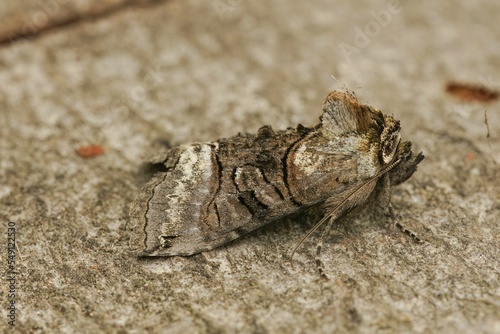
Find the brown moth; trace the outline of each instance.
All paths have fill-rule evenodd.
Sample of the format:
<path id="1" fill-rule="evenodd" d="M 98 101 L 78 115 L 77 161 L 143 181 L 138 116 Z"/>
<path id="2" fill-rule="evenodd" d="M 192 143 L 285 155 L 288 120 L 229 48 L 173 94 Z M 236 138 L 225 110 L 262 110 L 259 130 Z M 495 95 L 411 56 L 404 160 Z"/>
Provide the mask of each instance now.
<path id="1" fill-rule="evenodd" d="M 308 210 L 322 213 L 324 218 L 308 233 L 306 237 L 329 219 L 329 224 L 354 209 L 362 207 L 375 201 L 391 212 L 390 199 L 390 188 L 405 181 L 413 174 L 424 157 L 422 153 L 413 154 L 410 142 L 400 140 L 400 121 L 370 106 L 360 104 L 354 95 L 346 91 L 331 91 L 325 99 L 320 123 L 313 127 L 299 126 L 276 132 L 269 126 L 262 126 L 255 135 L 245 134 L 212 142 L 187 144 L 170 149 L 162 161 L 167 170 L 158 174 L 143 188 L 132 206 L 131 217 L 141 222 L 144 227 L 144 250 L 141 256 L 186 256 L 213 249 L 271 222 Z"/>

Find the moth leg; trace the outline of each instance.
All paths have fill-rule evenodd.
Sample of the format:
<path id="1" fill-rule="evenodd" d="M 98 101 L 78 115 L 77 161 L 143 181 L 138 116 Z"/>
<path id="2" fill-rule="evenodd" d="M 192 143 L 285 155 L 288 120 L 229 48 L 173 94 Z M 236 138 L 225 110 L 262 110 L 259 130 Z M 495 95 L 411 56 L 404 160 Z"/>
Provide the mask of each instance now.
<path id="1" fill-rule="evenodd" d="M 386 216 L 393 225 L 399 230 L 406 235 L 412 238 L 413 241 L 417 243 L 422 243 L 423 241 L 412 231 L 404 227 L 404 225 L 397 221 L 397 219 L 392 206 L 390 192 L 391 185 L 390 184 L 390 180 L 388 176 L 384 175 L 381 181 L 382 185 L 379 195 L 379 204 L 383 209 Z"/>
<path id="2" fill-rule="evenodd" d="M 324 270 L 324 265 L 322 261 L 321 260 L 320 256 L 323 245 L 323 240 L 330 230 L 334 220 L 334 217 L 331 217 L 328 221 L 328 222 L 320 237 L 319 241 L 317 245 L 316 252 L 315 261 L 318 272 L 321 278 L 326 281 L 329 281 L 329 278 L 326 274 Z"/>
<path id="3" fill-rule="evenodd" d="M 390 180 L 387 174 L 385 174 L 382 178 L 380 182 L 381 182 L 381 188 L 379 192 L 378 199 L 378 205 L 383 209 L 385 216 L 392 220 L 395 220 L 395 216 L 391 200 L 391 189 Z"/>
<path id="4" fill-rule="evenodd" d="M 412 238 L 412 239 L 415 243 L 420 244 L 424 242 L 411 230 L 405 228 L 401 223 L 397 222 L 394 225 L 403 233 L 408 236 Z"/>
<path id="5" fill-rule="evenodd" d="M 329 281 L 329 279 L 327 275 L 325 274 L 324 270 L 324 266 L 320 258 L 321 248 L 322 250 L 323 242 L 321 241 L 319 241 L 317 245 L 315 261 L 317 270 L 321 278 L 326 281 Z"/>

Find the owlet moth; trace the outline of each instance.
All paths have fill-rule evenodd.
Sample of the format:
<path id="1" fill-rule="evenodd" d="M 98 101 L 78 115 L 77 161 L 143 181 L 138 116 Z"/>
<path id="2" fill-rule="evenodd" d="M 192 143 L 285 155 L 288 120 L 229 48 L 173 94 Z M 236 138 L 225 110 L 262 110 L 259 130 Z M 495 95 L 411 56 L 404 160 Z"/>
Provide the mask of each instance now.
<path id="1" fill-rule="evenodd" d="M 375 202 L 390 210 L 390 188 L 405 181 L 413 174 L 424 157 L 422 153 L 414 154 L 409 141 L 401 141 L 400 130 L 400 121 L 370 106 L 361 104 L 353 94 L 346 91 L 332 91 L 325 98 L 320 123 L 312 127 L 306 127 L 302 125 L 282 131 L 275 131 L 269 126 L 263 126 L 255 134 L 240 134 L 234 137 L 211 142 L 187 144 L 170 149 L 162 161 L 167 171 L 158 174 L 142 189 L 132 206 L 131 216 L 144 226 L 144 250 L 141 256 L 187 256 L 216 248 L 260 227 L 288 216 L 310 210 L 321 213 L 323 217 L 310 232 L 316 230 L 323 222 L 336 220 L 351 211 Z"/>

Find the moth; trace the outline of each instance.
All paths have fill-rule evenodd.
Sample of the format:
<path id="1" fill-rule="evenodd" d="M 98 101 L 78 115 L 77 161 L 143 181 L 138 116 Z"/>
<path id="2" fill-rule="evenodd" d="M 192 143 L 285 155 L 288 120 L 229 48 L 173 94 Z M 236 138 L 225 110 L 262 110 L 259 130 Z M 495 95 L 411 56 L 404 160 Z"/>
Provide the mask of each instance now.
<path id="1" fill-rule="evenodd" d="M 391 187 L 402 183 L 413 174 L 424 157 L 423 153 L 413 154 L 411 142 L 401 140 L 400 121 L 370 106 L 359 103 L 354 94 L 347 91 L 331 91 L 324 101 L 320 123 L 312 127 L 306 127 L 302 125 L 282 131 L 275 131 L 269 126 L 263 126 L 254 134 L 240 134 L 234 137 L 210 142 L 193 143 L 172 148 L 165 155 L 161 161 L 167 171 L 155 175 L 140 192 L 131 209 L 131 216 L 143 226 L 144 238 L 144 250 L 141 256 L 187 256 L 211 250 L 262 226 L 289 216 L 310 210 L 319 213 L 324 217 L 308 232 L 307 237 L 326 221 L 333 222 L 351 211 L 375 202 L 391 211 L 390 198 Z"/>

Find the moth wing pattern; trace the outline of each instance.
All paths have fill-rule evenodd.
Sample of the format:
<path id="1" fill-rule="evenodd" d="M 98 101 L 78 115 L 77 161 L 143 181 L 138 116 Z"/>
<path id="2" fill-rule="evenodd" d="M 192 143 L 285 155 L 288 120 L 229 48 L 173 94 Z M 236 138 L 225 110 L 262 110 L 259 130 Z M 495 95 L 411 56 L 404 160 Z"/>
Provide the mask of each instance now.
<path id="1" fill-rule="evenodd" d="M 180 146 L 169 151 L 164 163 L 167 171 L 156 175 L 142 190 L 133 205 L 132 217 L 139 220 L 144 229 L 144 256 L 190 255 L 215 248 L 271 222 L 298 212 L 323 201 L 325 192 L 340 192 L 352 181 L 344 171 L 356 169 L 355 160 L 340 153 L 310 154 L 308 145 L 314 137 L 322 137 L 315 129 L 301 127 L 275 133 L 267 126 L 260 129 L 256 135 L 244 135 L 211 143 L 196 143 Z M 309 161 L 306 175 L 295 167 L 298 161 Z"/>

